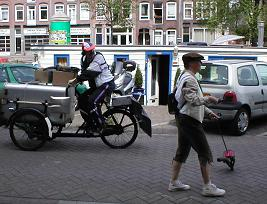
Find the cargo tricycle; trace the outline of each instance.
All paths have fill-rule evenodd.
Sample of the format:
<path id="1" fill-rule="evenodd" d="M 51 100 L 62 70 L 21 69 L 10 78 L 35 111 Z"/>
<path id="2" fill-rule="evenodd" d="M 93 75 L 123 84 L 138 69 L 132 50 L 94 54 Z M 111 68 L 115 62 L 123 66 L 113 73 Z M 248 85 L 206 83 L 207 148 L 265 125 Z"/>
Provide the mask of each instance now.
<path id="1" fill-rule="evenodd" d="M 139 131 L 139 127 L 147 134 L 151 137 L 151 121 L 142 107 L 132 96 L 108 96 L 100 105 L 105 121 L 105 127 L 97 136 L 85 127 L 86 121 L 77 127 L 70 126 L 74 119 L 76 98 L 75 93 L 75 87 L 69 86 L 65 87 L 40 84 L 19 84 L 5 83 L 4 89 L 0 95 L 1 102 L 0 109 L 1 113 L 0 116 L 1 124 L 5 124 L 9 128 L 10 136 L 14 144 L 22 150 L 26 150 L 30 151 L 39 149 L 48 141 L 60 137 L 82 137 L 87 138 L 96 137 L 100 137 L 105 144 L 112 148 L 125 148 L 131 145 L 136 140 Z"/>

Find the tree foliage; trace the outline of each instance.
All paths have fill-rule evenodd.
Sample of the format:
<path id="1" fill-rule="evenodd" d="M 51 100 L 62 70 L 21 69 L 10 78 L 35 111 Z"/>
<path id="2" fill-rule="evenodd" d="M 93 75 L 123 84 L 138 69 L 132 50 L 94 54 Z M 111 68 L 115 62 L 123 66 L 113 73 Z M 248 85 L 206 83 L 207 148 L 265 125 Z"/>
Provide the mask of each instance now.
<path id="1" fill-rule="evenodd" d="M 231 33 L 245 36 L 246 40 L 254 41 L 257 37 L 257 23 L 261 10 L 255 0 L 200 0 L 204 4 L 196 3 L 196 13 L 203 11 L 203 18 L 201 19 L 202 23 L 212 30 L 220 30 L 222 34 L 227 30 Z"/>

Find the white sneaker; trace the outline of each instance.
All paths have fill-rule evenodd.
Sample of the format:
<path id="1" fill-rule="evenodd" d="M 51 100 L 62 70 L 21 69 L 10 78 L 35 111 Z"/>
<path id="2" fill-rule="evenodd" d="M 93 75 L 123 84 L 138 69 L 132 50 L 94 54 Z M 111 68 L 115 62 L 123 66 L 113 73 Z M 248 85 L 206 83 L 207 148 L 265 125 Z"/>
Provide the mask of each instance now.
<path id="1" fill-rule="evenodd" d="M 206 186 L 205 184 L 202 190 L 202 195 L 205 196 L 215 197 L 218 196 L 222 196 L 226 193 L 225 190 L 218 188 L 213 184 L 207 184 Z"/>
<path id="2" fill-rule="evenodd" d="M 169 184 L 168 191 L 177 191 L 182 190 L 180 191 L 185 190 L 189 190 L 190 188 L 190 186 L 188 185 L 183 184 L 180 180 L 175 180 L 177 181 L 171 182 Z"/>

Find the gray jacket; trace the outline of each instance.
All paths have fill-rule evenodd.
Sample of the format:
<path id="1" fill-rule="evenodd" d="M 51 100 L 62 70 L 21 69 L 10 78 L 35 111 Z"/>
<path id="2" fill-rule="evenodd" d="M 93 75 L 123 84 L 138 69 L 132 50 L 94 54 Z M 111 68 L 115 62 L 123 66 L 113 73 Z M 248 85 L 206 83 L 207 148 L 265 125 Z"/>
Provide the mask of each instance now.
<path id="1" fill-rule="evenodd" d="M 199 122 L 203 122 L 204 116 L 206 114 L 213 112 L 205 106 L 208 105 L 208 98 L 203 96 L 203 94 L 199 84 L 195 76 L 191 71 L 187 70 L 186 70 L 177 82 L 176 86 L 177 90 L 175 94 L 175 97 L 178 102 L 178 108 L 180 109 L 180 113 L 183 114 L 187 115 L 199 121 Z"/>
<path id="2" fill-rule="evenodd" d="M 100 73 L 95 77 L 95 81 L 96 87 L 100 87 L 103 84 L 109 82 L 114 78 L 110 70 L 109 71 L 109 67 L 104 58 L 101 54 L 96 54 L 93 60 L 86 69 L 87 71 L 91 71 L 96 73 Z M 85 55 L 82 60 L 82 61 L 85 60 L 85 56 L 86 57 Z"/>

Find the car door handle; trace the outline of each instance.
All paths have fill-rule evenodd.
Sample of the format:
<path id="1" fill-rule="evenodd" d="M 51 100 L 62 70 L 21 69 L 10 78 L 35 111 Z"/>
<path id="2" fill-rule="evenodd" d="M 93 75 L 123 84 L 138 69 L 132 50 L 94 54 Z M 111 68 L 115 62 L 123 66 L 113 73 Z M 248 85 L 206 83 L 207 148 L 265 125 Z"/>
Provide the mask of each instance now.
<path id="1" fill-rule="evenodd" d="M 264 92 L 262 88 L 261 93 L 263 96 L 264 94 Z"/>

